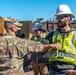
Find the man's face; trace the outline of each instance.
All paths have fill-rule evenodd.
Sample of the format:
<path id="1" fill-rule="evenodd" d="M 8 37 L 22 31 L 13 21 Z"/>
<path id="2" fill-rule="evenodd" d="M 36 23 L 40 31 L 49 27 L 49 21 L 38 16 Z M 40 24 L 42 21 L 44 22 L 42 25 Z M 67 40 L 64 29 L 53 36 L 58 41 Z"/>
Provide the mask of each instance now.
<path id="1" fill-rule="evenodd" d="M 17 30 L 21 30 L 21 27 L 15 25 L 12 26 L 14 31 L 15 33 Z"/>
<path id="2" fill-rule="evenodd" d="M 17 27 L 16 36 L 20 36 L 21 34 L 21 27 L 19 26 L 15 26 Z"/>
<path id="3" fill-rule="evenodd" d="M 69 16 L 65 15 L 58 15 L 57 17 L 56 15 L 57 24 L 58 28 L 62 28 L 66 26 L 67 22 L 67 17 Z"/>
<path id="4" fill-rule="evenodd" d="M 13 27 L 13 32 L 17 35 L 15 36 L 19 36 L 21 33 L 21 27 L 19 26 L 13 25 L 15 26 L 11 26 Z"/>
<path id="5" fill-rule="evenodd" d="M 39 36 L 41 35 L 42 30 L 38 29 L 39 30 L 35 30 L 36 35 Z"/>

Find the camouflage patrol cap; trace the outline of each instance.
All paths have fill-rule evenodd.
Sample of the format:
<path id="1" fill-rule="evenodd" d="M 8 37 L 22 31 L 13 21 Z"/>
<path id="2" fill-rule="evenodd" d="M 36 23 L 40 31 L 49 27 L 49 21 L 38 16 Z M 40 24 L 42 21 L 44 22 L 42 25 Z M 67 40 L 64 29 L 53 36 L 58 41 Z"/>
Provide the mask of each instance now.
<path id="1" fill-rule="evenodd" d="M 14 25 L 17 26 L 21 27 L 22 25 L 22 23 L 19 23 L 17 19 L 13 18 L 11 18 L 6 20 L 5 19 L 4 26 L 5 26 L 9 28 Z"/>

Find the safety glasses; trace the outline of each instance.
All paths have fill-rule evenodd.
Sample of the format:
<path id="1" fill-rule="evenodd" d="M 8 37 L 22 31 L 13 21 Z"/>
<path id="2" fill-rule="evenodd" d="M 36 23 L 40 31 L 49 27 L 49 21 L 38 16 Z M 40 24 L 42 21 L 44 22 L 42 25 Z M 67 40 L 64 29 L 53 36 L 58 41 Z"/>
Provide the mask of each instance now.
<path id="1" fill-rule="evenodd" d="M 58 16 L 57 15 L 56 20 L 60 20 L 69 16 L 65 15 L 62 15 L 64 16 Z"/>
<path id="2" fill-rule="evenodd" d="M 42 28 L 39 28 L 41 29 L 35 30 L 36 31 L 42 31 Z"/>

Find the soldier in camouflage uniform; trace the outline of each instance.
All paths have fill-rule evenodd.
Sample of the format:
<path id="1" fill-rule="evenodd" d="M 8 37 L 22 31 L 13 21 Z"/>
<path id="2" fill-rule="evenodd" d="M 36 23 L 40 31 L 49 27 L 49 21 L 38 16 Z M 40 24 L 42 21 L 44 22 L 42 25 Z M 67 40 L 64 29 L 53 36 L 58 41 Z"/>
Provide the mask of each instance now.
<path id="1" fill-rule="evenodd" d="M 4 36 L 0 37 L 0 75 L 25 75 L 23 69 L 23 60 L 25 59 L 23 59 L 25 55 L 29 53 L 29 52 L 33 52 L 44 51 L 48 50 L 48 48 L 52 48 L 57 48 L 57 49 L 61 47 L 61 46 L 59 43 L 52 45 L 54 44 L 50 44 L 49 47 L 48 46 L 48 45 L 45 46 L 37 42 L 37 43 L 32 42 L 34 41 L 28 40 L 24 40 L 20 38 L 16 37 L 16 35 L 15 35 L 18 29 L 19 31 L 20 29 L 22 25 L 23 24 L 20 24 L 17 20 L 13 19 L 8 19 L 8 20 L 4 22 L 4 25 L 7 32 Z M 56 45 L 60 46 L 60 47 L 56 47 Z"/>

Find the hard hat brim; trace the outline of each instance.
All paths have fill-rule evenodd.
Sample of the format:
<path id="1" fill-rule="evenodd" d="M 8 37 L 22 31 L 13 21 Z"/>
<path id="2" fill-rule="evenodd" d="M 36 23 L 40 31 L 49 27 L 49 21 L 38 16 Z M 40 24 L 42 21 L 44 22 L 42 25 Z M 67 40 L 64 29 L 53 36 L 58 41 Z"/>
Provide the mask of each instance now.
<path id="1" fill-rule="evenodd" d="M 38 28 L 34 29 L 34 31 L 39 30 L 41 30 L 39 29 L 43 30 L 43 28 Z"/>
<path id="2" fill-rule="evenodd" d="M 63 15 L 68 15 L 72 17 L 72 18 L 76 18 L 75 17 L 74 15 L 69 13 L 67 14 L 68 13 L 62 14 L 63 13 L 59 13 L 54 16 Z"/>

